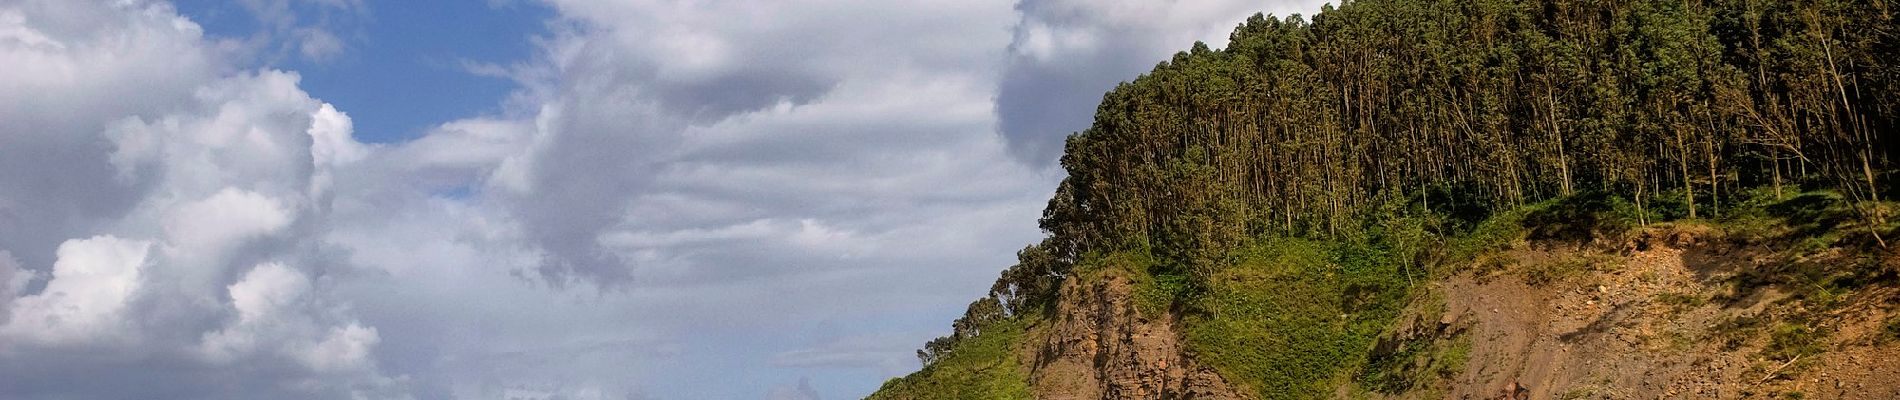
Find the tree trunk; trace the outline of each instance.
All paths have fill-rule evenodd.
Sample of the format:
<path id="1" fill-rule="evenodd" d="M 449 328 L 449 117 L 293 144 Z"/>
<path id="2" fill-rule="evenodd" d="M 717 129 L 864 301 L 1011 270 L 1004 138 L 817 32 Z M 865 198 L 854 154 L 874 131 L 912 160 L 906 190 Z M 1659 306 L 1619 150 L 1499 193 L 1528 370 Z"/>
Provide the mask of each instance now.
<path id="1" fill-rule="evenodd" d="M 1676 140 L 1678 147 L 1678 162 L 1681 174 L 1680 179 L 1683 185 L 1684 193 L 1688 210 L 1688 218 L 1695 220 L 1698 216 L 1692 184 L 1689 178 L 1690 174 L 1688 163 L 1689 156 L 1682 130 L 1678 129 L 1676 135 Z"/>

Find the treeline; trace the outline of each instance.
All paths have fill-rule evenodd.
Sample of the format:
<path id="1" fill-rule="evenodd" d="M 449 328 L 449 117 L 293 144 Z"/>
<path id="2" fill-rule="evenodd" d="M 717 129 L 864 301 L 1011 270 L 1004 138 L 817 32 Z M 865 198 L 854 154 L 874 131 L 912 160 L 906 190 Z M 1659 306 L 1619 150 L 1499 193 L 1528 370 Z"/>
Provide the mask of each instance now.
<path id="1" fill-rule="evenodd" d="M 1222 265 L 1222 256 L 1249 238 L 1272 235 L 1332 238 L 1362 234 L 1367 221 L 1399 204 L 1470 222 L 1501 208 L 1589 190 L 1631 199 L 1640 210 L 1664 201 L 1690 218 L 1715 216 L 1741 188 L 1825 187 L 1851 200 L 1871 227 L 1888 218 L 1877 204 L 1889 195 L 1900 144 L 1892 134 L 1900 117 L 1900 32 L 1894 22 L 1896 3 L 1883 0 L 1363 0 L 1329 6 L 1310 20 L 1254 15 L 1235 30 L 1226 49 L 1215 51 L 1199 43 L 1104 96 L 1092 127 L 1070 137 L 1061 163 L 1068 173 L 1040 220 L 1049 237 L 1019 253 L 1019 259 L 957 325 L 956 332 L 918 352 L 926 362 L 991 321 L 1043 307 L 1075 263 L 1090 252 L 1146 251 L 1165 264 L 1162 272 L 1199 276 Z"/>

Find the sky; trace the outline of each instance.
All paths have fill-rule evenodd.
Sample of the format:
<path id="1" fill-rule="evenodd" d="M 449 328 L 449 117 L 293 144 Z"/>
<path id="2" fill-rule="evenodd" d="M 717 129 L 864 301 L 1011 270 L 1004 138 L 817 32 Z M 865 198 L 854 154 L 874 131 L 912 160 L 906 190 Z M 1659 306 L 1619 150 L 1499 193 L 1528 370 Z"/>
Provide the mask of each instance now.
<path id="1" fill-rule="evenodd" d="M 1311 14 L 1320 1 L 948 0 L 507 0 L 461 1 L 272 0 L 0 0 L 0 399 L 257 399 L 843 399 L 863 397 L 886 380 L 918 369 L 913 349 L 937 335 L 1013 261 L 1013 252 L 1041 238 L 1035 219 L 1062 175 L 1056 163 L 1064 136 L 1086 128 L 1102 93 L 1200 40 L 1219 48 L 1233 27 L 1252 13 Z"/>

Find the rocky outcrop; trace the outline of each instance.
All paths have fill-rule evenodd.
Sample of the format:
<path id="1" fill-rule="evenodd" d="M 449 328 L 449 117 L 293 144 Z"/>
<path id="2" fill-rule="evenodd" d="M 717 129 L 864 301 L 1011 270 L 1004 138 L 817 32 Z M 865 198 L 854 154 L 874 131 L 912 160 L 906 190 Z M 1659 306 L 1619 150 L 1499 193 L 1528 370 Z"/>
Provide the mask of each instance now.
<path id="1" fill-rule="evenodd" d="M 1210 368 L 1198 364 L 1188 357 L 1174 319 L 1145 317 L 1135 309 L 1132 282 L 1123 277 L 1110 276 L 1100 279 L 1073 279 L 1064 284 L 1055 316 L 1040 340 L 1029 344 L 1024 359 L 1029 360 L 1031 385 L 1038 399 L 1248 399 L 1240 389 L 1229 383 Z"/>

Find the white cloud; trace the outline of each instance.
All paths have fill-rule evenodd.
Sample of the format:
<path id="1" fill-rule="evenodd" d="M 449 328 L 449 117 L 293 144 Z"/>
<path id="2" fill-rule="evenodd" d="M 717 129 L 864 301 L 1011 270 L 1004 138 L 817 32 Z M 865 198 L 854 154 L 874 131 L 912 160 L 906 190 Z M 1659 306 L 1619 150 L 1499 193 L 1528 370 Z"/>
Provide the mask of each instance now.
<path id="1" fill-rule="evenodd" d="M 312 116 L 313 122 L 307 132 L 313 141 L 310 151 L 317 171 L 312 176 L 308 192 L 314 198 L 322 199 L 328 196 L 334 184 L 333 170 L 360 160 L 368 153 L 369 147 L 355 141 L 351 136 L 353 131 L 352 121 L 348 115 L 335 109 L 332 105 L 325 103 Z"/>
<path id="2" fill-rule="evenodd" d="M 296 360 L 309 369 L 319 372 L 332 372 L 363 369 L 369 366 L 370 351 L 380 340 L 375 328 L 366 328 L 352 321 L 322 329 L 323 324 L 311 311 L 321 307 L 312 296 L 312 284 L 301 272 L 278 263 L 266 263 L 255 267 L 240 280 L 227 287 L 233 308 L 237 312 L 236 319 L 219 331 L 205 333 L 197 351 L 208 360 L 217 363 L 226 363 L 261 352 L 275 354 Z"/>
<path id="3" fill-rule="evenodd" d="M 138 1 L 113 2 L 49 0 L 26 0 L 0 3 L 0 111 L 0 177 L 0 227 L 0 248 L 9 249 L 28 268 L 45 269 L 54 262 L 52 249 L 67 239 L 94 235 L 106 229 L 111 217 L 126 212 L 145 188 L 116 179 L 119 171 L 106 161 L 113 147 L 101 145 L 100 131 L 128 117 L 157 115 L 177 110 L 177 104 L 190 104 L 194 92 L 227 68 L 219 50 L 202 42 L 200 27 L 174 14 L 167 4 Z"/>
<path id="4" fill-rule="evenodd" d="M 310 288 L 309 282 L 299 273 L 280 264 L 271 263 L 258 266 L 249 272 L 239 281 L 229 286 L 228 291 L 238 318 L 231 324 L 222 330 L 205 333 L 200 350 L 207 358 L 217 362 L 226 363 L 256 350 L 266 336 L 277 335 L 276 331 L 293 329 L 281 314 L 297 311 L 292 308 L 300 305 Z"/>
<path id="5" fill-rule="evenodd" d="M 173 261 L 186 264 L 207 266 L 223 264 L 224 258 L 231 249 L 244 246 L 252 239 L 275 233 L 285 228 L 294 217 L 281 201 L 258 193 L 236 188 L 225 188 L 203 199 L 185 202 L 165 212 L 164 230 L 167 241 L 167 252 Z"/>
<path id="6" fill-rule="evenodd" d="M 300 352 L 299 357 L 307 366 L 318 371 L 330 372 L 365 368 L 369 363 L 370 350 L 381 341 L 375 328 L 366 328 L 354 322 L 344 326 L 334 327 L 322 341 Z"/>
<path id="7" fill-rule="evenodd" d="M 402 379 L 382 376 L 374 362 L 379 330 L 353 319 L 346 300 L 333 297 L 323 279 L 350 270 L 315 238 L 324 230 L 336 172 L 364 159 L 372 149 L 353 140 L 348 116 L 302 91 L 297 74 L 273 70 L 241 71 L 232 67 L 221 44 L 206 41 L 198 27 L 161 2 L 27 1 L 0 4 L 0 81 L 0 171 L 0 247 L 13 254 L 0 258 L 0 302 L 11 314 L 0 327 L 0 375 L 46 385 L 0 387 L 0 397 L 126 397 L 128 388 L 185 397 L 388 397 L 402 394 Z M 77 375 L 112 384 L 56 385 Z M 48 278 L 38 289 L 23 283 L 36 274 Z"/>
<path id="8" fill-rule="evenodd" d="M 58 262 L 54 265 L 51 279 L 39 293 L 19 298 L 12 303 L 12 319 L 0 329 L 0 336 L 35 345 L 56 346 L 88 345 L 103 342 L 109 345 L 121 345 L 137 333 L 128 331 L 131 326 L 123 317 L 128 302 L 139 289 L 141 271 L 147 267 L 151 243 L 146 241 L 130 240 L 105 235 L 91 238 L 70 240 L 60 246 L 57 252 Z"/>

